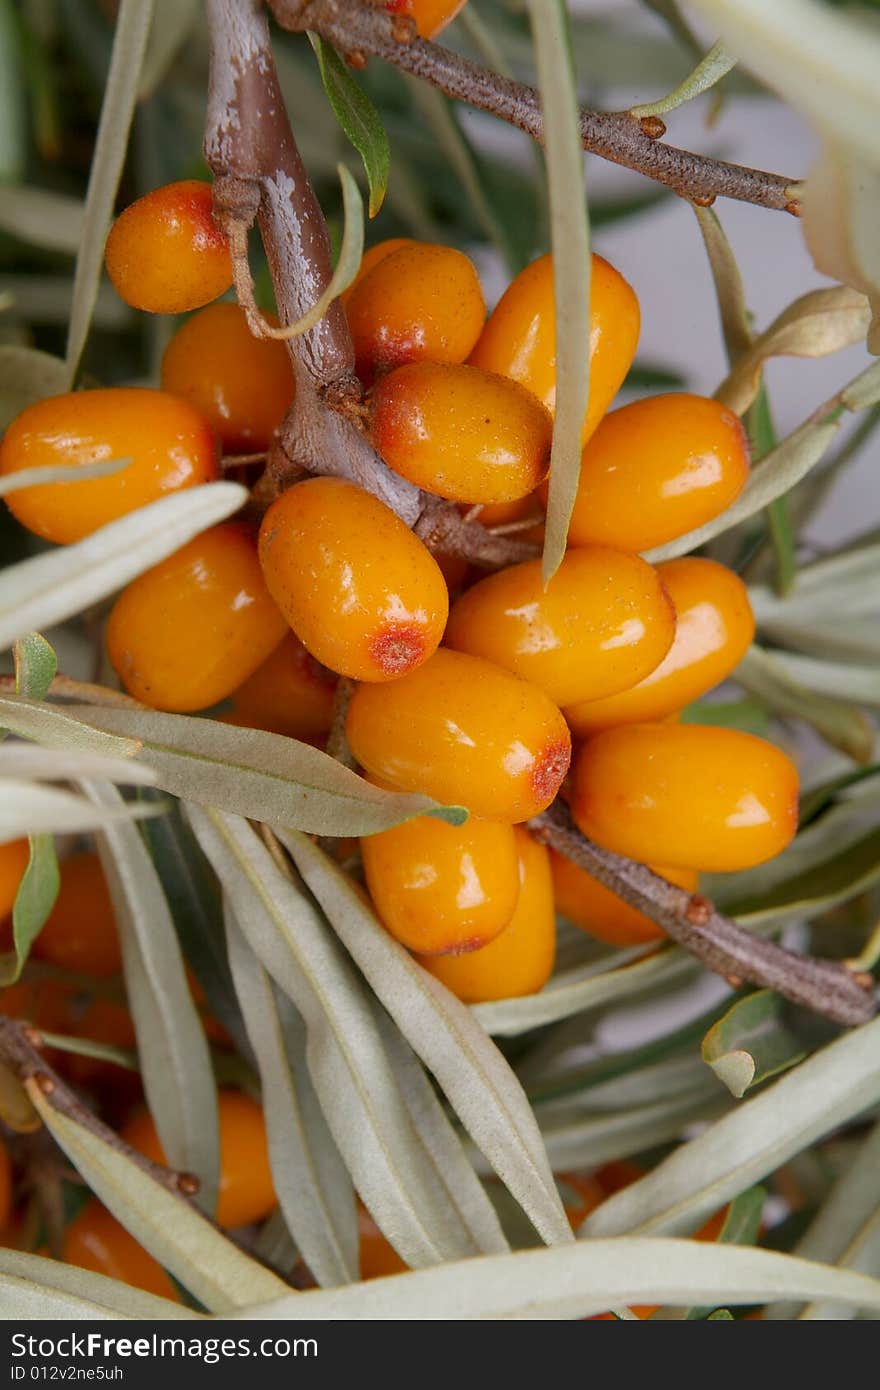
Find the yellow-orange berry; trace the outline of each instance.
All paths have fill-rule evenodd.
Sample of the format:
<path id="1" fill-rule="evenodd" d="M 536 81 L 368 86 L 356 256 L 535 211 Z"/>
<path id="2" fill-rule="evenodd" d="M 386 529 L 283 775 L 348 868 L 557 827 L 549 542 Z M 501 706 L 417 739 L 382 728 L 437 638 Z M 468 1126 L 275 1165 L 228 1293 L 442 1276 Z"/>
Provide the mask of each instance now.
<path id="1" fill-rule="evenodd" d="M 657 565 L 657 572 L 677 613 L 674 642 L 662 662 L 636 685 L 611 697 L 569 705 L 564 712 L 573 732 L 581 737 L 615 725 L 660 720 L 674 713 L 706 693 L 730 675 L 751 643 L 755 625 L 746 587 L 733 571 L 715 561 L 697 557 L 687 557 Z"/>
<path id="2" fill-rule="evenodd" d="M 566 774 L 570 758 L 570 735 L 559 711 L 540 689 L 487 661 L 441 647 L 425 665 L 391 685 L 359 685 L 352 700 L 347 717 L 347 734 L 354 756 L 368 772 L 400 790 L 423 792 L 441 802 L 466 805 L 474 814 L 485 819 L 512 822 L 523 821 L 545 809 L 554 798 Z"/>
<path id="3" fill-rule="evenodd" d="M 512 919 L 519 892 L 516 845 L 512 826 L 471 818 L 462 826 L 453 826 L 431 817 L 421 817 L 360 840 L 367 885 L 377 911 L 388 931 L 407 948 L 427 954 L 474 952 L 498 935 Z"/>
<path id="4" fill-rule="evenodd" d="M 214 217 L 210 184 L 190 179 L 156 188 L 127 207 L 112 225 L 105 248 L 105 264 L 110 279 L 121 298 L 135 308 L 154 313 L 184 313 L 203 306 L 225 292 L 233 282 L 233 268 L 227 239 Z"/>
<path id="5" fill-rule="evenodd" d="M 43 465 L 62 466 L 125 459 L 132 460 L 126 468 L 107 477 L 23 488 L 8 495 L 7 504 L 20 523 L 46 540 L 64 544 L 78 541 L 102 526 L 166 494 L 215 480 L 219 476 L 216 439 L 206 419 L 188 403 L 168 393 L 145 388 L 110 388 L 63 394 L 43 399 L 23 411 L 11 422 L 0 445 L 0 476 Z"/>
<path id="6" fill-rule="evenodd" d="M 410 16 L 414 19 L 420 36 L 424 38 L 433 38 L 449 23 L 463 7 L 467 0 L 384 0 L 385 8 L 393 13 Z"/>
<path id="7" fill-rule="evenodd" d="M 607 888 L 591 875 L 563 856 L 551 850 L 551 860 L 556 908 L 564 917 L 596 938 L 611 945 L 629 946 L 664 938 L 664 931 L 649 918 Z M 696 870 L 650 866 L 662 877 L 692 893 L 696 891 L 698 876 Z"/>
<path id="8" fill-rule="evenodd" d="M 569 532 L 570 544 L 604 544 L 639 551 L 663 544 L 701 525 L 726 509 L 741 492 L 749 474 L 749 451 L 746 435 L 736 414 L 715 400 L 689 394 L 671 394 L 645 398 L 612 412 L 601 423 L 583 451 L 579 485 Z"/>
<path id="9" fill-rule="evenodd" d="M 236 303 L 211 304 L 188 319 L 170 340 L 162 359 L 161 384 L 165 390 L 190 401 L 211 425 L 227 453 L 259 452 L 268 448 L 293 399 L 295 387 L 293 373 L 286 346 L 278 340 L 256 338 L 250 331 L 244 311 Z M 265 315 L 270 322 L 277 323 L 274 315 Z"/>
<path id="10" fill-rule="evenodd" d="M 122 964 L 121 951 L 112 901 L 98 855 L 92 851 L 72 854 L 60 865 L 60 890 L 54 906 L 33 945 L 33 955 L 60 968 L 104 978 L 119 972 Z"/>
<path id="11" fill-rule="evenodd" d="M 413 242 L 379 259 L 353 290 L 345 306 L 354 344 L 358 375 L 369 384 L 376 375 L 414 361 L 463 362 L 474 347 L 485 320 L 485 302 L 475 268 L 466 256 L 454 249 L 438 245 Z"/>
<path id="12" fill-rule="evenodd" d="M 491 314 L 469 360 L 476 366 L 511 377 L 532 391 L 552 412 L 555 408 L 556 381 L 555 311 L 552 258 L 548 254 L 534 261 L 516 276 Z M 591 435 L 623 382 L 635 354 L 640 324 L 639 304 L 634 292 L 620 274 L 601 256 L 592 255 L 590 322 L 590 395 L 583 430 L 584 441 Z"/>
<path id="13" fill-rule="evenodd" d="M 475 503 L 512 502 L 532 492 L 546 475 L 549 465 L 553 418 L 528 390 L 508 378 L 467 365 L 416 362 L 392 371 L 377 384 L 372 397 L 371 431 L 374 444 L 392 469 L 423 489 L 450 500 Z"/>
<path id="14" fill-rule="evenodd" d="M 266 660 L 232 695 L 233 709 L 243 724 L 300 739 L 312 739 L 328 732 L 331 724 L 337 678 L 313 658 L 291 631 Z"/>
<path id="15" fill-rule="evenodd" d="M 605 847 L 642 862 L 725 872 L 749 867 L 774 857 L 789 843 L 797 830 L 798 774 L 791 760 L 770 742 L 736 730 L 694 725 L 636 724 L 602 731 L 582 746 L 575 763 L 572 813 L 583 833 Z"/>
<path id="16" fill-rule="evenodd" d="M 420 957 L 421 964 L 463 1001 L 471 1003 L 522 996 L 538 992 L 546 983 L 552 972 L 555 958 L 556 936 L 552 881 L 547 850 L 517 826 L 514 831 L 518 856 L 519 898 L 510 924 L 489 944 L 465 955 L 453 956 Z"/>
<path id="17" fill-rule="evenodd" d="M 409 1268 L 387 1239 L 363 1204 L 358 1200 L 357 1206 L 360 1276 L 362 1281 L 406 1272 Z"/>
<path id="18" fill-rule="evenodd" d="M 0 844 L 0 922 L 12 911 L 20 883 L 29 862 L 29 843 L 26 837 Z"/>
<path id="19" fill-rule="evenodd" d="M 107 649 L 111 662 L 129 693 L 154 708 L 180 712 L 203 709 L 231 695 L 285 637 L 288 627 L 266 588 L 253 539 L 247 526 L 232 522 L 211 528 L 132 582 L 116 600 L 107 626 Z"/>
<path id="20" fill-rule="evenodd" d="M 341 293 L 339 297 L 343 305 L 347 303 L 354 291 L 366 276 L 380 261 L 401 248 L 415 244 L 411 238 L 389 238 L 374 245 L 366 250 L 362 257 L 358 271 L 352 283 Z"/>
<path id="21" fill-rule="evenodd" d="M 102 1274 L 161 1297 L 178 1302 L 178 1296 L 172 1281 L 161 1266 L 97 1199 L 92 1198 L 81 1210 L 65 1231 L 62 1256 L 65 1263 Z"/>
<path id="22" fill-rule="evenodd" d="M 268 588 L 286 619 L 309 652 L 332 671 L 360 680 L 388 682 L 410 672 L 432 655 L 441 639 L 448 614 L 448 592 L 442 573 L 428 550 L 390 508 L 371 494 L 343 479 L 320 477 L 297 484 L 276 500 L 266 513 L 260 530 L 259 553 Z"/>
<path id="23" fill-rule="evenodd" d="M 224 1228 L 233 1228 L 263 1219 L 275 1207 L 276 1199 L 269 1162 L 265 1120 L 262 1109 L 248 1096 L 238 1090 L 222 1089 L 218 1095 L 220 1146 L 220 1179 L 216 1221 Z M 148 1111 L 142 1111 L 125 1125 L 121 1137 L 132 1147 L 157 1163 L 166 1164 L 166 1158 L 153 1120 Z"/>
<path id="24" fill-rule="evenodd" d="M 445 640 L 450 646 L 493 661 L 539 686 L 560 706 L 612 694 L 629 688 L 660 664 L 670 647 L 675 633 L 675 613 L 656 571 L 638 556 L 598 547 L 569 550 L 553 579 L 544 587 L 539 560 L 524 562 L 486 577 L 462 594 L 453 605 Z"/>

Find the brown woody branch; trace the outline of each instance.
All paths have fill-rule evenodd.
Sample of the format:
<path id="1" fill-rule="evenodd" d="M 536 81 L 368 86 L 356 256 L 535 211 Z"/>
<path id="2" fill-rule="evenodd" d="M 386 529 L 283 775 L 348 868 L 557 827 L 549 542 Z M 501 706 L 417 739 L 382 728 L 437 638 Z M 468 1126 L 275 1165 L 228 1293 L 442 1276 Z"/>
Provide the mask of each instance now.
<path id="1" fill-rule="evenodd" d="M 708 899 L 671 884 L 644 866 L 595 845 L 580 832 L 563 802 L 559 801 L 528 824 L 533 835 L 556 850 L 646 915 L 711 970 L 729 979 L 736 986 L 746 981 L 774 990 L 788 999 L 838 1023 L 851 1026 L 869 1021 L 878 1010 L 872 976 L 852 973 L 845 965 L 829 960 L 798 955 L 754 935 L 720 913 Z"/>
<path id="2" fill-rule="evenodd" d="M 413 27 L 374 5 L 357 0 L 267 0 L 279 24 L 290 31 L 314 31 L 355 62 L 375 56 L 436 87 L 445 94 L 498 117 L 543 143 L 543 117 L 537 89 L 505 78 L 437 44 L 417 38 Z M 641 121 L 627 113 L 606 113 L 581 109 L 582 148 L 609 161 L 630 168 L 667 187 L 689 200 L 707 204 L 720 196 L 796 213 L 799 207 L 792 189 L 796 181 L 784 176 L 722 161 L 668 145 L 657 138 L 665 129 L 661 123 Z"/>

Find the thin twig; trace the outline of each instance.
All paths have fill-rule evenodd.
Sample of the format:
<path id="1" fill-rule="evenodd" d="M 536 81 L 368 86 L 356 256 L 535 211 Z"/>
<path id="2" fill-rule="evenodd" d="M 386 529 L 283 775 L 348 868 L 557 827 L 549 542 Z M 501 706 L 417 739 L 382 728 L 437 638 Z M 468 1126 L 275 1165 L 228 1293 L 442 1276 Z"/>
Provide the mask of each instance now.
<path id="1" fill-rule="evenodd" d="M 577 865 L 647 916 L 711 970 L 738 985 L 746 981 L 777 991 L 789 1000 L 848 1027 L 869 1021 L 878 1010 L 871 977 L 850 971 L 839 962 L 798 955 L 762 938 L 756 937 L 718 911 L 708 899 L 671 884 L 645 866 L 595 845 L 580 832 L 563 802 L 557 801 L 550 809 L 528 823 L 532 834 Z"/>

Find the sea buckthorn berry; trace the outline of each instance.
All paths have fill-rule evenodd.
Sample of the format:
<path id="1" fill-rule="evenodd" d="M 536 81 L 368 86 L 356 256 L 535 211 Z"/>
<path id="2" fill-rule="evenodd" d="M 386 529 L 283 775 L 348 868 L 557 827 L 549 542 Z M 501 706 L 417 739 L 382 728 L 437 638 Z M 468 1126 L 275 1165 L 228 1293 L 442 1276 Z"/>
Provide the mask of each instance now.
<path id="1" fill-rule="evenodd" d="M 72 854 L 60 865 L 60 890 L 54 906 L 33 946 L 33 956 L 62 968 L 104 978 L 120 972 L 122 962 L 120 944 L 112 902 L 98 855 L 94 851 Z"/>
<path id="2" fill-rule="evenodd" d="M 107 630 L 107 649 L 111 661 L 128 692 L 153 708 L 182 712 L 203 709 L 229 696 L 262 663 L 287 634 L 287 626 L 266 588 L 253 539 L 247 526 L 232 521 L 209 529 L 132 582 L 118 598 L 110 614 Z"/>
<path id="3" fill-rule="evenodd" d="M 29 862 L 29 843 L 26 837 L 0 844 L 0 922 L 12 911 L 20 883 Z"/>
<path id="4" fill-rule="evenodd" d="M 485 321 L 485 303 L 476 270 L 470 260 L 458 250 L 438 245 L 413 242 L 380 259 L 354 289 L 345 306 L 355 350 L 357 372 L 368 385 L 376 375 L 413 361 L 464 362 L 474 346 Z"/>
<path id="5" fill-rule="evenodd" d="M 358 1201 L 357 1206 L 360 1276 L 362 1280 L 384 1277 L 405 1272 L 410 1268 L 395 1250 L 362 1203 Z"/>
<path id="6" fill-rule="evenodd" d="M 552 972 L 555 958 L 556 934 L 552 883 L 547 850 L 517 826 L 514 831 L 519 864 L 519 898 L 509 925 L 490 943 L 465 955 L 419 956 L 420 963 L 461 1000 L 470 1003 L 517 997 L 536 993 L 545 985 Z"/>
<path id="7" fill-rule="evenodd" d="M 639 724 L 606 730 L 589 740 L 581 749 L 575 764 L 572 814 L 584 834 L 606 848 L 643 862 L 724 872 L 750 867 L 776 856 L 792 839 L 797 829 L 798 774 L 791 760 L 770 742 L 736 730 L 694 725 Z"/>
<path id="8" fill-rule="evenodd" d="M 442 573 L 427 548 L 383 502 L 351 482 L 322 476 L 290 487 L 267 511 L 260 530 L 259 554 L 269 592 L 308 652 L 333 671 L 359 680 L 388 682 L 410 672 L 432 655 L 441 640 L 448 613 L 448 592 Z"/>
<path id="9" fill-rule="evenodd" d="M 534 261 L 516 276 L 491 314 L 469 360 L 473 365 L 509 376 L 533 392 L 552 413 L 555 409 L 556 381 L 555 311 L 552 258 L 548 254 Z M 634 292 L 620 274 L 601 256 L 592 255 L 590 323 L 590 392 L 583 430 L 584 441 L 592 434 L 623 382 L 635 354 L 640 324 L 639 304 Z"/>
<path id="10" fill-rule="evenodd" d="M 295 387 L 292 367 L 284 342 L 258 338 L 251 334 L 243 308 L 234 303 L 211 304 L 188 319 L 170 340 L 162 359 L 161 384 L 165 390 L 190 401 L 213 427 L 226 453 L 247 453 L 267 450 L 293 399 Z M 268 321 L 278 324 L 274 315 L 267 314 Z"/>
<path id="11" fill-rule="evenodd" d="M 592 1175 L 573 1172 L 555 1173 L 557 1185 L 559 1187 L 565 1211 L 573 1231 L 576 1231 L 589 1214 L 600 1205 L 607 1195 Z"/>
<path id="12" fill-rule="evenodd" d="M 385 0 L 385 8 L 393 13 L 411 16 L 415 21 L 420 37 L 431 39 L 447 26 L 463 7 L 467 0 Z"/>
<path id="13" fill-rule="evenodd" d="M 736 414 L 715 400 L 688 394 L 668 394 L 643 399 L 614 411 L 603 420 L 583 451 L 579 485 L 568 536 L 571 545 L 604 544 L 639 551 L 663 544 L 705 523 L 726 509 L 740 493 L 749 475 L 749 451 L 746 435 Z"/>
<path id="14" fill-rule="evenodd" d="M 568 920 L 599 940 L 614 946 L 630 946 L 664 938 L 665 934 L 658 925 L 603 885 L 598 880 L 563 856 L 551 850 L 551 861 L 556 909 Z M 698 878 L 697 871 L 690 869 L 651 866 L 660 876 L 692 893 L 696 891 Z"/>
<path id="15" fill-rule="evenodd" d="M 452 647 L 495 662 L 539 686 L 558 705 L 610 695 L 633 686 L 661 662 L 671 646 L 675 631 L 675 613 L 656 571 L 637 556 L 596 546 L 567 552 L 555 576 L 544 588 L 540 560 L 524 562 L 486 577 L 465 592 L 453 605 L 445 640 Z"/>
<path id="16" fill-rule="evenodd" d="M 512 502 L 534 491 L 549 469 L 552 423 L 550 413 L 524 388 L 508 378 L 466 365 L 416 362 L 392 371 L 377 384 L 372 397 L 371 433 L 375 446 L 392 469 L 419 487 L 448 500 L 475 503 Z"/>
<path id="17" fill-rule="evenodd" d="M 294 634 L 290 632 L 262 665 L 231 695 L 234 712 L 245 724 L 298 739 L 311 739 L 327 733 L 331 726 L 337 678 L 313 658 Z"/>
<path id="18" fill-rule="evenodd" d="M 367 886 L 379 915 L 390 934 L 407 947 L 430 956 L 447 953 L 473 952 L 497 936 L 512 919 L 519 892 L 516 843 L 512 826 L 470 818 L 463 826 L 453 826 L 431 817 L 421 817 L 360 840 Z"/>
<path id="19" fill-rule="evenodd" d="M 441 802 L 466 805 L 474 815 L 490 820 L 518 822 L 537 814 L 552 802 L 566 774 L 570 759 L 570 736 L 561 714 L 541 690 L 487 661 L 442 648 L 418 670 L 388 686 L 362 684 L 353 695 L 347 718 L 347 736 L 355 757 L 370 774 L 401 790 L 422 792 Z"/>
<path id="20" fill-rule="evenodd" d="M 154 313 L 184 313 L 201 307 L 225 292 L 233 283 L 233 268 L 227 239 L 214 217 L 210 184 L 189 180 L 161 186 L 129 205 L 112 225 L 105 248 L 105 264 L 110 279 L 121 298 L 132 307 Z"/>
<path id="21" fill-rule="evenodd" d="M 94 1198 L 89 1200 L 65 1231 L 62 1256 L 65 1263 L 102 1274 L 153 1294 L 178 1302 L 178 1295 L 171 1280 L 162 1267 L 108 1210 Z"/>
<path id="22" fill-rule="evenodd" d="M 110 388 L 63 394 L 43 399 L 23 411 L 10 424 L 0 446 L 0 476 L 40 465 L 64 466 L 103 461 L 131 459 L 129 466 L 119 472 L 102 478 L 40 485 L 21 489 L 8 495 L 7 504 L 20 524 L 48 541 L 66 544 L 80 540 L 102 526 L 166 494 L 216 480 L 219 475 L 217 441 L 207 421 L 189 403 L 167 393 L 146 388 Z"/>
<path id="23" fill-rule="evenodd" d="M 233 1228 L 263 1219 L 275 1207 L 276 1199 L 269 1162 L 265 1118 L 259 1105 L 243 1092 L 223 1088 L 218 1094 L 220 1149 L 220 1178 L 216 1221 L 224 1228 Z M 157 1163 L 166 1164 L 166 1160 L 153 1119 L 147 1111 L 141 1111 L 122 1129 L 121 1136 L 131 1147 Z"/>
<path id="24" fill-rule="evenodd" d="M 632 688 L 607 698 L 569 705 L 564 712 L 572 730 L 579 737 L 616 725 L 664 719 L 688 705 L 727 678 L 742 659 L 754 636 L 754 618 L 745 586 L 734 572 L 713 560 L 688 556 L 658 565 L 657 572 L 677 613 L 674 642 L 661 663 Z"/>
<path id="25" fill-rule="evenodd" d="M 394 252 L 404 247 L 416 244 L 412 239 L 404 238 L 390 238 L 373 245 L 364 252 L 357 274 L 351 284 L 341 293 L 339 297 L 343 305 L 347 303 L 353 292 L 371 270 L 382 260 Z"/>

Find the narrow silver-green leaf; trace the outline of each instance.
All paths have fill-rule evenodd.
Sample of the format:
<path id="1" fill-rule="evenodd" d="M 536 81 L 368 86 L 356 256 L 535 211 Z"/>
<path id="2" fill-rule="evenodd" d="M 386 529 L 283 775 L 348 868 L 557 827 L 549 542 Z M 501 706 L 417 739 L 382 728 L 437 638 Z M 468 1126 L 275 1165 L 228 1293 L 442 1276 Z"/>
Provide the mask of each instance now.
<path id="1" fill-rule="evenodd" d="M 390 163 L 390 150 L 387 136 L 376 108 L 333 48 L 317 35 L 309 34 L 318 62 L 319 70 L 326 95 L 341 128 L 362 159 L 369 187 L 369 216 L 374 218 L 381 208 L 387 187 Z"/>
<path id="2" fill-rule="evenodd" d="M 109 1277 L 56 1260 L 7 1248 L 0 1247 L 0 1303 L 3 1319 L 96 1319 L 123 1318 L 155 1321 L 166 1319 L 200 1321 L 202 1316 L 179 1303 L 151 1294 Z"/>
<path id="3" fill-rule="evenodd" d="M 162 806 L 131 804 L 118 811 L 100 810 L 84 798 L 68 791 L 12 778 L 3 779 L 0 801 L 0 844 L 27 835 L 79 833 L 92 830 L 122 819 L 133 819 L 161 813 Z"/>
<path id="4" fill-rule="evenodd" d="M 690 1125 L 714 1118 L 728 1109 L 728 1103 L 718 1098 L 716 1086 L 712 1092 L 702 1090 L 672 1099 L 667 1097 L 628 1109 L 578 1115 L 571 1113 L 555 1116 L 551 1113 L 544 1117 L 542 1131 L 550 1160 L 557 1171 L 587 1169 L 609 1161 L 644 1152 L 654 1147 L 680 1139 Z"/>
<path id="5" fill-rule="evenodd" d="M 876 741 L 874 727 L 866 715 L 850 702 L 812 691 L 798 684 L 770 652 L 753 643 L 736 669 L 734 679 L 749 693 L 763 699 L 778 715 L 801 719 L 812 726 L 823 739 L 860 763 L 868 763 L 872 759 Z"/>
<path id="6" fill-rule="evenodd" d="M 817 694 L 851 700 L 861 705 L 880 707 L 880 670 L 875 666 L 865 666 L 837 663 L 787 652 L 774 651 L 773 660 L 779 671 L 800 687 Z"/>
<path id="7" fill-rule="evenodd" d="M 10 344 L 0 345 L 0 429 L 5 429 L 14 417 L 27 407 L 45 397 L 63 392 L 67 383 L 66 365 L 61 359 L 36 349 Z"/>
<path id="8" fill-rule="evenodd" d="M 0 187 L 0 229 L 33 246 L 74 256 L 78 252 L 82 237 L 84 208 L 80 199 L 69 194 L 29 185 Z"/>
<path id="9" fill-rule="evenodd" d="M 54 838 L 49 834 L 31 834 L 29 838 L 29 860 L 15 896 L 12 915 L 14 954 L 0 957 L 0 984 L 5 985 L 17 980 L 26 962 L 32 945 L 50 914 L 57 898 L 60 885 L 60 877 Z M 4 785 L 0 781 L 0 792 Z"/>
<path id="10" fill-rule="evenodd" d="M 45 703 L 7 695 L 0 695 L 0 726 L 25 739 L 31 740 L 43 747 L 75 753 L 79 752 L 115 759 L 134 759 L 142 750 L 142 742 L 135 737 L 118 736 L 95 728 L 69 716 L 56 707 Z"/>
<path id="11" fill-rule="evenodd" d="M 694 99 L 718 83 L 736 64 L 736 58 L 728 52 L 723 43 L 719 39 L 684 80 L 669 93 L 656 101 L 631 107 L 629 112 L 637 118 L 665 114 Z"/>
<path id="12" fill-rule="evenodd" d="M 51 484 L 69 484 L 113 475 L 128 467 L 132 460 L 126 458 L 67 465 L 41 465 L 11 473 L 0 479 L 0 498 L 26 488 Z"/>
<path id="13" fill-rule="evenodd" d="M 0 786 L 5 778 L 27 779 L 52 782 L 87 777 L 93 777 L 126 785 L 147 786 L 155 784 L 156 776 L 151 767 L 128 758 L 106 756 L 86 749 L 68 751 L 21 742 L 8 742 L 0 747 Z"/>
<path id="14" fill-rule="evenodd" d="M 734 362 L 748 350 L 752 337 L 744 286 L 736 259 L 718 216 L 713 209 L 692 204 L 704 243 L 712 274 L 721 321 L 722 331 L 729 362 Z"/>
<path id="15" fill-rule="evenodd" d="M 785 1001 L 771 990 L 759 990 L 740 1000 L 707 1032 L 702 1045 L 703 1060 L 736 1098 L 741 1098 L 748 1089 L 793 1066 L 806 1055 L 806 1048 L 785 1023 Z"/>
<path id="16" fill-rule="evenodd" d="M 218 1119 L 216 1089 L 209 1048 L 186 977 L 185 967 L 170 912 L 157 874 L 143 841 L 133 823 L 121 823 L 98 832 L 98 847 L 119 930 L 127 994 L 135 1028 L 140 1069 L 148 1104 L 170 1166 L 199 1176 L 198 1202 L 210 1217 L 215 1212 L 220 1169 Z M 105 783 L 83 782 L 83 789 L 96 806 L 112 811 L 125 805 L 117 789 Z"/>
<path id="17" fill-rule="evenodd" d="M 40 634 L 35 632 L 18 639 L 14 646 L 13 653 L 15 672 L 15 693 L 34 700 L 44 700 L 57 672 L 57 657 L 50 643 Z"/>

